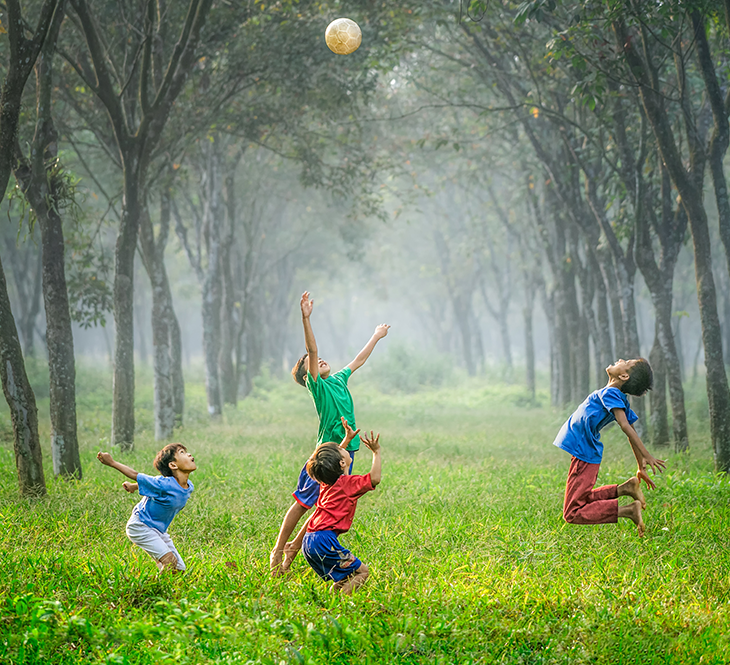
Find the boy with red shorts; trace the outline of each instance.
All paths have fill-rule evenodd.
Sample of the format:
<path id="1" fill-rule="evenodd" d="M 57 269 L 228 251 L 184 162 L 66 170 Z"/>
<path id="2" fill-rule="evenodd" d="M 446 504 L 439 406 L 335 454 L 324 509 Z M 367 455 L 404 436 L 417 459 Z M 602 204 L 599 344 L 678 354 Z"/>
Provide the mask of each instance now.
<path id="1" fill-rule="evenodd" d="M 638 535 L 643 537 L 645 526 L 641 515 L 647 504 L 640 486 L 643 479 L 649 488 L 656 487 L 645 471 L 648 465 L 654 474 L 665 469 L 665 461 L 654 458 L 647 450 L 632 425 L 638 418 L 630 408 L 627 395 L 642 396 L 652 387 L 653 374 L 649 364 L 643 357 L 626 361 L 622 359 L 606 368 L 608 379 L 607 386 L 590 394 L 564 424 L 553 444 L 572 455 L 564 499 L 564 519 L 569 523 L 584 524 L 616 523 L 619 517 L 631 519 L 637 526 Z M 600 439 L 600 430 L 615 420 L 627 437 L 639 466 L 636 475 L 620 485 L 609 485 L 594 489 L 603 453 L 603 445 Z M 624 506 L 618 506 L 618 496 L 631 496 L 636 501 Z"/>

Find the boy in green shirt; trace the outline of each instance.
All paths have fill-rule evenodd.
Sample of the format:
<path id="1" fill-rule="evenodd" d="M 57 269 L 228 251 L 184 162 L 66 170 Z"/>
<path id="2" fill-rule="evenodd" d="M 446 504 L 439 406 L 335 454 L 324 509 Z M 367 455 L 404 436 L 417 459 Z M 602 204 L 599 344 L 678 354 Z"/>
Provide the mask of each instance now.
<path id="1" fill-rule="evenodd" d="M 300 304 L 305 341 L 306 354 L 299 359 L 291 371 L 296 382 L 307 388 L 313 399 L 319 419 L 317 444 L 342 441 L 347 433 L 343 424 L 343 419 L 355 430 L 354 404 L 348 386 L 349 376 L 366 362 L 378 341 L 387 335 L 390 326 L 386 324 L 379 325 L 366 345 L 349 365 L 332 375 L 330 365 L 318 356 L 318 351 L 310 320 L 313 307 L 308 291 L 301 296 Z M 293 494 L 295 501 L 287 512 L 282 523 L 276 544 L 270 555 L 270 567 L 272 574 L 277 575 L 287 571 L 293 559 L 301 548 L 301 542 L 306 530 L 306 523 L 293 542 L 287 542 L 301 518 L 318 500 L 320 485 L 307 474 L 306 465 L 301 472 L 297 488 Z M 353 438 L 346 448 L 352 459 L 359 446 L 359 439 Z"/>

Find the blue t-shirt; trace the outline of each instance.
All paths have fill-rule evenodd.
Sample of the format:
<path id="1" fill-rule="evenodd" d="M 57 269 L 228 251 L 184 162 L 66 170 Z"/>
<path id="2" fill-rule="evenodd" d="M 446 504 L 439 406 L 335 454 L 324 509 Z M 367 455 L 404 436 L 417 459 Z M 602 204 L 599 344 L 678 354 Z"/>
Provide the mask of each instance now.
<path id="1" fill-rule="evenodd" d="M 139 487 L 139 494 L 143 497 L 133 510 L 133 514 L 144 524 L 165 533 L 172 520 L 185 505 L 194 488 L 192 482 L 188 479 L 188 489 L 183 488 L 174 477 L 156 476 L 151 476 L 138 472 L 137 482 Z"/>
<path id="2" fill-rule="evenodd" d="M 605 387 L 590 394 L 562 426 L 553 444 L 586 463 L 598 464 L 602 461 L 603 445 L 600 439 L 600 430 L 610 423 L 616 421 L 611 409 L 619 408 L 625 410 L 628 422 L 632 424 L 638 420 L 638 416 L 631 410 L 627 396 L 620 389 L 613 387 Z"/>

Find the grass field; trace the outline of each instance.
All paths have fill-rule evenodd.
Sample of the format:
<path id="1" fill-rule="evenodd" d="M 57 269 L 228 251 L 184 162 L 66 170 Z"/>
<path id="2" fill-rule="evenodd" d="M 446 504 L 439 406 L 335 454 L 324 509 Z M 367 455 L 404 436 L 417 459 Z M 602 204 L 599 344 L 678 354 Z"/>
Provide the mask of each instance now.
<path id="1" fill-rule="evenodd" d="M 188 573 L 172 578 L 158 575 L 150 558 L 125 540 L 124 525 L 136 500 L 121 489 L 122 475 L 95 462 L 96 451 L 108 448 L 110 409 L 107 376 L 87 370 L 80 373 L 79 421 L 85 479 L 76 483 L 49 480 L 49 499 L 35 503 L 18 499 L 8 413 L 0 412 L 0 663 L 454 663 L 569 664 L 730 663 L 729 482 L 714 475 L 702 397 L 690 402 L 692 450 L 686 457 L 672 455 L 657 490 L 648 494 L 647 537 L 639 540 L 631 522 L 591 527 L 565 525 L 560 512 L 569 456 L 550 445 L 565 415 L 546 406 L 527 407 L 520 389 L 477 380 L 409 395 L 381 394 L 366 382 L 352 382 L 359 426 L 383 432 L 383 484 L 360 501 L 353 528 L 341 541 L 371 567 L 371 579 L 351 598 L 333 595 L 300 558 L 286 579 L 271 579 L 267 559 L 301 467 L 312 448 L 317 419 L 306 392 L 291 382 L 264 381 L 255 394 L 213 426 L 207 421 L 202 384 L 189 384 L 187 424 L 179 437 L 196 456 L 195 493 L 169 530 L 188 566 Z M 152 440 L 149 380 L 142 378 L 139 386 L 137 447 L 124 461 L 142 472 L 153 473 L 151 460 L 160 446 Z M 629 445 L 616 427 L 605 433 L 606 452 L 599 482 L 621 482 L 634 471 Z M 364 449 L 356 459 L 355 473 L 368 471 L 371 454 Z M 41 419 L 47 435 L 47 404 L 40 399 Z M 44 437 L 47 479 L 53 477 Z"/>

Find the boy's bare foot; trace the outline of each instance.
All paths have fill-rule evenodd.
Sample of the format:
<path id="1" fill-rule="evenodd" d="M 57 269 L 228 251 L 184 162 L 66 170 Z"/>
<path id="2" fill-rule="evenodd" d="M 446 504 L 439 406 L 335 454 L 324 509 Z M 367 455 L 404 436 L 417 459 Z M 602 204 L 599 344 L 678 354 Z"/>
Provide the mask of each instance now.
<path id="1" fill-rule="evenodd" d="M 645 526 L 643 521 L 641 504 L 638 500 L 626 506 L 619 507 L 618 517 L 631 519 L 637 525 L 637 534 L 639 537 L 643 537 L 645 533 Z"/>
<path id="2" fill-rule="evenodd" d="M 270 571 L 272 576 L 276 577 L 282 574 L 283 572 L 282 568 L 283 550 L 274 548 L 270 554 Z"/>
<path id="3" fill-rule="evenodd" d="M 283 553 L 283 561 L 281 565 L 281 571 L 284 573 L 288 572 L 291 565 L 293 561 L 299 552 L 300 548 L 295 546 L 293 543 L 287 543 L 284 548 Z"/>
<path id="4" fill-rule="evenodd" d="M 632 477 L 616 488 L 619 496 L 630 496 L 640 502 L 642 510 L 646 510 L 646 501 L 641 487 L 641 483 L 638 477 Z"/>

